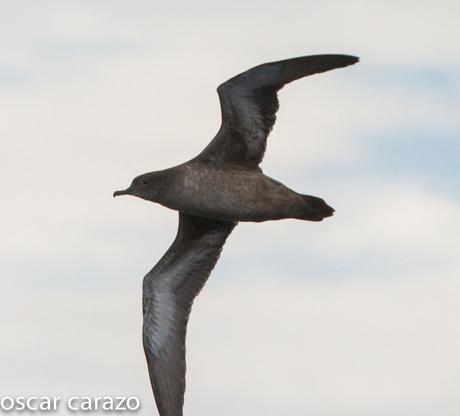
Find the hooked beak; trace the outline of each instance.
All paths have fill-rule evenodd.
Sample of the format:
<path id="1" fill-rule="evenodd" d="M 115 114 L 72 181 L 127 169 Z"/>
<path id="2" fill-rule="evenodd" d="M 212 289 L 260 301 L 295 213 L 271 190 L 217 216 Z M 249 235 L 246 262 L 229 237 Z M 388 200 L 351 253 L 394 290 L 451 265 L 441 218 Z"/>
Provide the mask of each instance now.
<path id="1" fill-rule="evenodd" d="M 122 195 L 130 195 L 131 193 L 132 188 L 131 190 L 131 188 L 127 188 L 126 190 L 115 191 L 113 195 L 113 197 L 119 196 Z"/>

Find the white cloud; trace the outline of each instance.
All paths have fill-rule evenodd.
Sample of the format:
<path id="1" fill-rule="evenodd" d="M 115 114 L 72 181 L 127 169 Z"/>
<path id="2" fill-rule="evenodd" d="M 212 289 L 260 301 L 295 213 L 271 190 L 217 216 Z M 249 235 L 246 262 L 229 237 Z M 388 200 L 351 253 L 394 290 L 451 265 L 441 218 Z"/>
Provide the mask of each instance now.
<path id="1" fill-rule="evenodd" d="M 1 35 L 14 46 L 66 40 L 84 42 L 99 40 L 131 41 L 150 46 L 156 53 L 167 53 L 171 51 L 197 51 L 201 56 L 208 51 L 216 55 L 217 61 L 225 56 L 232 57 L 221 62 L 228 64 L 236 57 L 256 58 L 257 62 L 269 55 L 275 59 L 285 52 L 289 55 L 327 51 L 352 52 L 370 57 L 381 62 L 407 62 L 436 61 L 442 64 L 459 64 L 458 57 L 453 51 L 459 31 L 456 16 L 459 10 L 458 2 L 448 0 L 438 3 L 431 1 L 410 1 L 368 2 L 357 0 L 349 2 L 329 1 L 314 5 L 300 1 L 291 2 L 290 7 L 274 2 L 254 1 L 250 3 L 239 1 L 224 5 L 220 2 L 195 1 L 193 7 L 183 2 L 170 4 L 140 0 L 127 4 L 123 1 L 69 1 L 64 4 L 54 0 L 38 2 L 25 2 L 5 6 L 3 10 L 5 17 Z M 188 68 L 200 63 L 188 61 Z"/>
<path id="2" fill-rule="evenodd" d="M 339 414 L 352 415 L 384 414 L 384 410 L 400 416 L 410 413 L 433 415 L 437 409 L 447 416 L 455 416 L 458 408 L 458 363 L 456 359 L 460 338 L 456 317 L 460 311 L 457 301 L 460 289 L 455 272 L 451 276 L 410 279 L 346 281 L 339 284 L 324 285 L 318 282 L 279 283 L 261 276 L 245 275 L 233 281 L 219 281 L 219 268 L 194 306 L 188 334 L 188 383 L 186 410 L 188 414 L 233 414 L 276 415 L 282 409 L 291 413 Z M 2 304 L 1 322 L 5 341 L 2 348 L 2 394 L 37 393 L 66 395 L 75 394 L 128 393 L 142 396 L 145 411 L 154 411 L 141 346 L 141 326 L 140 289 L 133 290 L 98 292 L 91 295 L 64 291 L 51 295 L 42 293 L 38 296 L 12 297 Z M 381 402 L 381 411 L 374 407 Z M 8 319 L 14 313 L 15 321 Z"/>
<path id="3" fill-rule="evenodd" d="M 317 283 L 282 286 L 248 276 L 234 284 L 222 285 L 214 293 L 210 291 L 200 298 L 191 321 L 189 356 L 190 377 L 194 381 L 189 390 L 189 407 L 196 413 L 219 410 L 220 414 L 243 414 L 248 407 L 255 414 L 277 414 L 282 407 L 288 413 L 342 414 L 365 415 L 377 412 L 376 403 L 397 416 L 409 413 L 433 414 L 434 404 L 443 410 L 443 414 L 454 415 L 458 406 L 455 377 L 451 371 L 457 366 L 455 359 L 460 337 L 454 318 L 458 311 L 457 298 L 460 288 L 454 274 L 449 277 L 387 282 L 364 281 L 325 286 Z M 217 394 L 221 400 L 205 400 Z"/>

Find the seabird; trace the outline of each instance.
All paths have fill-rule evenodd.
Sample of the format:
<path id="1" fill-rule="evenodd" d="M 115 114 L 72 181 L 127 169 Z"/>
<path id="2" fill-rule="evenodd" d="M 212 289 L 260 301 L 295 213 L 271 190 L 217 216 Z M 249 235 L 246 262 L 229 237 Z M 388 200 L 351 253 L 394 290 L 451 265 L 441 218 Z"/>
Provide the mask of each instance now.
<path id="1" fill-rule="evenodd" d="M 166 253 L 143 279 L 143 342 L 151 383 L 160 416 L 182 416 L 185 387 L 185 341 L 187 324 L 193 301 L 205 284 L 220 255 L 224 243 L 239 221 L 257 222 L 290 218 L 319 222 L 335 211 L 320 198 L 298 193 L 264 174 L 259 166 L 264 156 L 267 137 L 275 122 L 278 105 L 277 92 L 286 84 L 309 75 L 355 64 L 360 59 L 354 56 L 329 54 L 300 57 L 259 65 L 230 79 L 218 87 L 222 118 L 221 126 L 216 136 L 198 156 L 180 165 L 165 170 L 146 173 L 135 178 L 127 190 L 117 191 L 113 195 L 133 195 L 162 205 L 179 212 L 179 224 L 176 238 Z"/>

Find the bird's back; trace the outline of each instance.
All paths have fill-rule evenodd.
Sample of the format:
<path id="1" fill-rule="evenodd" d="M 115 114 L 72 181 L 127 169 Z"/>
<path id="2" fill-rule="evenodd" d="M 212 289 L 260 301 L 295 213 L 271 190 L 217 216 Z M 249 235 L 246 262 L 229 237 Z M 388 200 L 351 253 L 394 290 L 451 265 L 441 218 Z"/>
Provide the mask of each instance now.
<path id="1" fill-rule="evenodd" d="M 158 202 L 170 208 L 193 215 L 213 219 L 231 221 L 252 221 L 257 222 L 277 219 L 297 217 L 305 210 L 305 203 L 300 195 L 287 187 L 263 174 L 260 170 L 242 168 L 235 165 L 192 162 L 176 167 L 174 183 L 169 185 L 162 199 Z"/>

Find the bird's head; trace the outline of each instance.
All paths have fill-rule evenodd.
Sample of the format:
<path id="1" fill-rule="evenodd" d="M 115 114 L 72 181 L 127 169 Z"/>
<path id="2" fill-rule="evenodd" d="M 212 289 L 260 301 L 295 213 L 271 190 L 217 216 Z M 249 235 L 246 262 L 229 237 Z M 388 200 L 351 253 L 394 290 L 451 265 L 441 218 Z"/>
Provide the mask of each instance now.
<path id="1" fill-rule="evenodd" d="M 155 201 L 156 197 L 157 190 L 156 183 L 157 182 L 155 172 L 151 172 L 135 177 L 130 186 L 126 190 L 115 191 L 113 195 L 115 197 L 121 195 L 130 195 L 139 197 L 146 200 Z"/>

